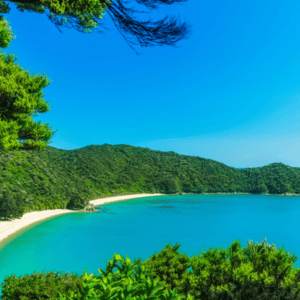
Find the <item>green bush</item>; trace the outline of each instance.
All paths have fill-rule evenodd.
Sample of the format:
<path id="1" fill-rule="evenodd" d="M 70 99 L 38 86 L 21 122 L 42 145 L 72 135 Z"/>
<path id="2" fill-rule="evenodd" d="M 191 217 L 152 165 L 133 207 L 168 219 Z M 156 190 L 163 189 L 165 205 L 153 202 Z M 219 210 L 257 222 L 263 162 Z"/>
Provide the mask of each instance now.
<path id="1" fill-rule="evenodd" d="M 1 300 L 36 300 L 53 299 L 57 300 L 59 297 L 59 293 L 63 293 L 65 295 L 71 295 L 71 292 L 76 293 L 79 289 L 83 282 L 83 278 L 75 274 L 63 274 L 59 272 L 52 272 L 46 273 L 43 272 L 39 273 L 34 273 L 34 274 L 17 277 L 14 275 L 5 278 L 4 283 L 1 284 L 2 289 L 2 293 Z"/>
<path id="2" fill-rule="evenodd" d="M 265 240 L 259 244 L 248 241 L 248 246 L 242 248 L 239 241 L 235 241 L 226 249 L 209 249 L 201 254 L 192 258 L 192 270 L 186 279 L 185 286 L 189 293 L 197 299 L 205 300 L 212 299 L 260 300 L 281 299 L 300 299 L 300 267 L 296 270 L 293 266 L 297 259 L 297 257 L 285 251 L 281 248 L 277 250 L 274 244 L 268 245 Z"/>
<path id="3" fill-rule="evenodd" d="M 70 296 L 61 295 L 59 300 L 88 300 L 96 299 L 107 300 L 113 299 L 120 300 L 124 299 L 129 300 L 177 300 L 187 298 L 183 295 L 178 295 L 175 288 L 174 290 L 165 289 L 165 287 L 158 284 L 159 279 L 154 279 L 149 276 L 149 272 L 140 260 L 135 260 L 133 264 L 129 258 L 124 259 L 122 256 L 115 254 L 112 260 L 108 260 L 108 264 L 105 271 L 99 269 L 100 276 L 89 275 L 85 272 L 83 276 L 84 281 L 80 292 L 75 292 Z"/>
<path id="4" fill-rule="evenodd" d="M 152 255 L 149 259 L 144 262 L 144 264 L 149 270 L 152 278 L 159 278 L 159 283 L 169 289 L 173 289 L 176 288 L 180 292 L 185 292 L 183 283 L 188 275 L 188 269 L 190 266 L 190 259 L 187 255 L 183 254 L 178 251 L 180 244 L 173 246 L 169 244 L 157 254 Z"/>

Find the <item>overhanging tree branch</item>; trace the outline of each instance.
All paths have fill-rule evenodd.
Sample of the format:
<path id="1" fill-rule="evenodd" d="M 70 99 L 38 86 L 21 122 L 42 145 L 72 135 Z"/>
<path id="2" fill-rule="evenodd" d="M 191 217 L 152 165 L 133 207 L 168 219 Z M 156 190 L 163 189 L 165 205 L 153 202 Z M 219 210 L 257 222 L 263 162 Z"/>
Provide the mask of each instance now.
<path id="1" fill-rule="evenodd" d="M 108 12 L 118 30 L 131 45 L 139 45 L 143 47 L 169 45 L 174 46 L 181 40 L 187 38 L 190 33 L 190 26 L 185 23 L 181 23 L 178 18 L 171 16 L 172 17 L 167 16 L 160 20 L 154 22 L 151 18 L 147 21 L 139 21 L 134 16 L 137 11 L 124 6 L 122 0 L 115 0 L 114 3 L 110 4 L 108 8 Z M 145 0 L 152 2 L 151 0 Z"/>
<path id="2" fill-rule="evenodd" d="M 142 4 L 149 8 L 156 9 L 158 9 L 159 5 L 162 4 L 170 5 L 178 3 L 186 2 L 188 0 L 136 0 L 137 3 Z"/>
<path id="3" fill-rule="evenodd" d="M 155 20 L 151 17 L 147 20 L 141 19 L 141 17 L 150 11 L 159 9 L 160 5 L 167 5 L 180 4 L 188 0 L 96 0 L 61 0 L 57 1 L 51 0 L 0 0 L 4 3 L 9 2 L 14 2 L 21 11 L 32 11 L 40 13 L 46 13 L 52 23 L 53 23 L 59 28 L 63 26 L 76 29 L 81 32 L 94 32 L 92 31 L 102 32 L 105 28 L 103 24 L 103 16 L 106 11 L 119 31 L 125 39 L 128 44 L 133 48 L 137 46 L 145 47 L 156 46 L 176 46 L 178 42 L 188 37 L 191 32 L 191 26 L 185 22 L 181 22 L 179 17 L 166 15 L 163 19 Z M 142 11 L 132 7 L 134 3 L 146 7 L 148 11 Z"/>

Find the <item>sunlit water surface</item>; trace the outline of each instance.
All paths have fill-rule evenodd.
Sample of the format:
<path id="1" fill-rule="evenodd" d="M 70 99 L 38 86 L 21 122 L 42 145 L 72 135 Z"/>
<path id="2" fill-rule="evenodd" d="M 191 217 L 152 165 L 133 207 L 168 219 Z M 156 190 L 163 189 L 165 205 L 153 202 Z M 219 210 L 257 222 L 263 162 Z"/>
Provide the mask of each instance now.
<path id="1" fill-rule="evenodd" d="M 169 242 L 173 244 L 178 243 L 182 244 L 181 251 L 189 255 L 195 255 L 201 252 L 203 248 L 216 247 L 227 247 L 232 241 L 239 239 L 244 246 L 248 239 L 261 242 L 266 236 L 269 243 L 274 243 L 279 247 L 283 246 L 292 253 L 300 251 L 300 197 L 241 195 L 185 195 L 183 196 L 162 196 L 136 199 L 103 205 L 103 213 L 78 213 L 62 215 L 45 221 L 21 233 L 2 249 L 0 255 L 0 281 L 3 282 L 4 278 L 12 273 L 18 276 L 35 272 L 58 270 L 74 272 L 82 274 L 85 268 L 89 273 L 97 273 L 97 268 L 104 268 L 107 261 L 115 252 L 122 255 L 126 254 L 131 258 L 139 258 L 146 259 L 156 251 L 160 251 Z M 300 262 L 295 265 L 300 268 Z"/>

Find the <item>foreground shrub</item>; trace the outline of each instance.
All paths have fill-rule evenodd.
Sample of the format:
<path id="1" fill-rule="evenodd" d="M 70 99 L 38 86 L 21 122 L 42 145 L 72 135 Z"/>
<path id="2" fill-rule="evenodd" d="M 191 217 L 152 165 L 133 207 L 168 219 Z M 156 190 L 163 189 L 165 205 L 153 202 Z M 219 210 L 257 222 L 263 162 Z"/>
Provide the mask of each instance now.
<path id="1" fill-rule="evenodd" d="M 158 284 L 159 279 L 154 279 L 149 276 L 149 273 L 145 266 L 143 266 L 140 260 L 136 260 L 132 264 L 130 259 L 126 257 L 126 259 L 119 255 L 114 255 L 112 260 L 108 260 L 108 264 L 106 267 L 105 271 L 99 269 L 100 276 L 89 275 L 85 272 L 83 276 L 84 281 L 79 293 L 74 292 L 71 296 L 66 296 L 61 293 L 60 300 L 71 300 L 75 299 L 86 300 L 98 299 L 105 300 L 114 299 L 119 300 L 123 299 L 130 300 L 178 300 L 186 297 L 185 296 L 177 294 L 176 289 L 173 290 L 167 289 L 163 286 Z"/>
<path id="2" fill-rule="evenodd" d="M 177 244 L 173 246 L 169 244 L 157 254 L 152 255 L 149 259 L 144 262 L 144 264 L 149 270 L 152 278 L 159 279 L 159 284 L 160 284 L 169 289 L 173 289 L 176 288 L 179 292 L 183 292 L 187 293 L 188 291 L 184 289 L 184 285 L 183 283 L 188 275 L 188 269 L 190 266 L 190 259 L 187 255 L 183 254 L 178 250 L 181 245 Z"/>
<path id="3" fill-rule="evenodd" d="M 62 293 L 66 295 L 71 295 L 71 291 L 76 293 L 82 285 L 83 279 L 79 277 L 75 274 L 63 274 L 59 272 L 52 272 L 46 273 L 43 272 L 39 273 L 34 273 L 34 274 L 17 277 L 14 275 L 5 278 L 4 283 L 1 285 L 2 289 L 2 293 L 1 300 L 30 300 L 53 299 L 57 300 L 59 297 L 59 293 Z"/>
<path id="4" fill-rule="evenodd" d="M 50 299 L 71 300 L 94 300 L 98 299 L 105 300 L 177 300 L 181 299 L 220 300 L 300 300 L 300 268 L 296 269 L 294 265 L 297 260 L 296 255 L 292 255 L 282 248 L 276 249 L 275 244 L 269 245 L 265 240 L 260 243 L 249 241 L 247 247 L 242 247 L 238 240 L 229 245 L 228 249 L 218 248 L 209 249 L 196 256 L 190 258 L 179 252 L 179 245 L 172 246 L 168 244 L 161 252 L 152 256 L 144 262 L 136 260 L 132 263 L 130 259 L 115 254 L 112 260 L 108 261 L 105 271 L 99 270 L 100 276 L 84 273 L 80 278 L 76 275 L 60 275 L 56 273 L 26 275 L 18 278 L 13 275 L 6 278 L 2 288 L 3 295 L 1 299 L 10 300 Z"/>
<path id="5" fill-rule="evenodd" d="M 261 300 L 280 299 L 300 299 L 300 268 L 296 270 L 293 266 L 298 258 L 281 248 L 277 250 L 274 244 L 268 245 L 265 240 L 259 244 L 248 240 L 248 246 L 242 248 L 239 241 L 234 242 L 226 249 L 209 249 L 201 254 L 192 258 L 192 270 L 187 278 L 185 282 L 186 288 L 190 294 L 194 295 L 196 299 L 204 300 L 209 299 Z"/>

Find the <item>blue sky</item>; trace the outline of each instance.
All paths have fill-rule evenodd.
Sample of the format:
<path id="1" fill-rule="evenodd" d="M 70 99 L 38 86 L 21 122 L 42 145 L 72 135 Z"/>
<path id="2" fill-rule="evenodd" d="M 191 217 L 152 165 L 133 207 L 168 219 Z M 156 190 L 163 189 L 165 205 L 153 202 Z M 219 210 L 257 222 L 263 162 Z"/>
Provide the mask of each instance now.
<path id="1" fill-rule="evenodd" d="M 189 0 L 186 4 L 162 8 L 161 15 L 167 12 L 178 15 L 193 25 L 193 33 L 189 39 L 180 43 L 180 48 L 165 47 L 138 49 L 140 56 L 130 49 L 106 15 L 105 23 L 109 30 L 102 34 L 83 34 L 65 28 L 61 34 L 43 15 L 19 12 L 12 6 L 12 12 L 7 16 L 17 37 L 6 51 L 17 54 L 19 64 L 33 72 L 44 72 L 53 81 L 45 90 L 45 98 L 52 106 L 51 111 L 38 118 L 50 124 L 57 131 L 53 138 L 52 146 L 63 149 L 74 149 L 93 144 L 128 144 L 157 150 L 170 151 L 213 159 L 234 167 L 256 167 L 275 162 L 282 162 L 291 166 L 300 167 L 300 1 L 253 1 L 249 2 L 233 0 L 226 3 L 220 0 Z"/>

